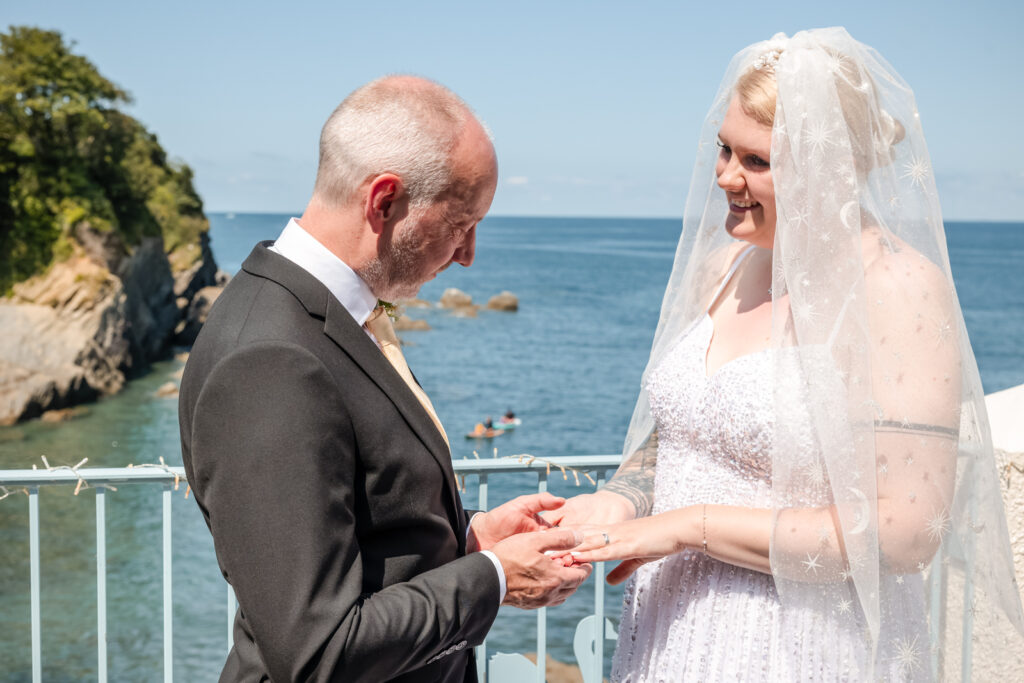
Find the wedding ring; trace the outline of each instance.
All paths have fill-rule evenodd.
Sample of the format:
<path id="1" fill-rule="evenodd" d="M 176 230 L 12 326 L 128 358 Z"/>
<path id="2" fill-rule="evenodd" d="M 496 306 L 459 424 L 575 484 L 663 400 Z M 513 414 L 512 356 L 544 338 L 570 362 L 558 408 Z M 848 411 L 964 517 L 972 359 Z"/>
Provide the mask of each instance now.
<path id="1" fill-rule="evenodd" d="M 610 543 L 610 538 L 607 532 L 602 532 L 602 534 L 604 542 L 604 546 L 608 546 Z"/>

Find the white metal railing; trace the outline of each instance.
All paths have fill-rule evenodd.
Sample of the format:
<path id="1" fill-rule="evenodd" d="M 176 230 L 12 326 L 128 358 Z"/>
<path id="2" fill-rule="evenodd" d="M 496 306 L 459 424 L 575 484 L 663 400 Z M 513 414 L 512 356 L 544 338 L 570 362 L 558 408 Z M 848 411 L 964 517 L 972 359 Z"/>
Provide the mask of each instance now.
<path id="1" fill-rule="evenodd" d="M 57 468 L 22 470 L 0 470 L 0 492 L 5 496 L 13 490 L 24 489 L 28 496 L 29 515 L 30 592 L 32 681 L 38 683 L 42 680 L 40 598 L 39 489 L 45 486 L 87 486 L 95 489 L 97 637 L 97 672 L 100 683 L 108 681 L 107 653 L 106 487 L 155 483 L 162 487 L 163 678 L 166 683 L 173 681 L 172 576 L 172 493 L 185 483 L 184 468 L 160 465 L 119 468 Z M 558 457 L 545 460 L 524 457 L 481 460 L 453 460 L 455 472 L 465 491 L 467 478 L 477 477 L 478 509 L 488 510 L 488 480 L 493 475 L 536 473 L 538 492 L 546 491 L 551 473 L 580 482 L 581 475 L 598 486 L 604 483 L 608 472 L 618 468 L 621 457 L 617 455 Z M 605 618 L 604 564 L 599 562 L 594 569 L 594 614 L 582 620 L 575 631 L 574 648 L 585 683 L 598 683 L 603 680 L 604 640 L 613 636 L 610 623 Z M 541 608 L 536 615 L 536 666 L 520 655 L 497 655 L 488 659 L 486 642 L 477 649 L 477 668 L 482 682 L 524 681 L 523 673 L 535 675 L 538 683 L 544 683 L 546 676 L 547 609 Z M 232 647 L 232 625 L 237 606 L 231 586 L 227 586 L 227 644 Z"/>

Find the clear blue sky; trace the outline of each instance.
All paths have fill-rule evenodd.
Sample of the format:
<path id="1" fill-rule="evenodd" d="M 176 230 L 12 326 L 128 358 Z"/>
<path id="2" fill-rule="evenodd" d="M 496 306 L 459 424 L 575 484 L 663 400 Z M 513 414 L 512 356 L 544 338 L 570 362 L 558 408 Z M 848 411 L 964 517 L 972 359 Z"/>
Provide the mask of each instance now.
<path id="1" fill-rule="evenodd" d="M 1024 101 L 1023 4 L 1018 0 L 968 2 L 908 1 L 710 3 L 534 1 L 508 3 L 427 1 L 362 2 L 139 2 L 7 0 L 0 9 L 0 26 L 28 24 L 61 31 L 110 78 L 135 96 L 130 111 L 156 133 L 169 153 L 193 166 L 199 191 L 211 211 L 299 212 L 307 201 L 314 177 L 319 127 L 335 105 L 356 86 L 388 72 L 409 72 L 431 77 L 451 87 L 471 104 L 494 132 L 502 177 L 491 213 L 502 215 L 681 216 L 700 124 L 730 57 L 742 47 L 776 33 L 838 24 L 881 52 L 915 90 L 947 219 L 1024 220 Z"/>

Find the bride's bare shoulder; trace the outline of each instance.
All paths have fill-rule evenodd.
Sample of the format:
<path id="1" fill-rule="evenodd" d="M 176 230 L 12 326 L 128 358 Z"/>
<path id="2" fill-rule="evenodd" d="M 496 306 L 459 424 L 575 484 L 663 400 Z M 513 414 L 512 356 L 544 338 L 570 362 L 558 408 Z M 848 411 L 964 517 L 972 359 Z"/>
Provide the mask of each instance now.
<path id="1" fill-rule="evenodd" d="M 945 271 L 929 258 L 911 245 L 881 228 L 873 227 L 865 230 L 862 235 L 865 282 L 868 295 L 882 311 L 906 310 L 906 305 L 911 302 L 915 310 L 937 312 L 950 306 L 952 302 L 953 286 Z"/>

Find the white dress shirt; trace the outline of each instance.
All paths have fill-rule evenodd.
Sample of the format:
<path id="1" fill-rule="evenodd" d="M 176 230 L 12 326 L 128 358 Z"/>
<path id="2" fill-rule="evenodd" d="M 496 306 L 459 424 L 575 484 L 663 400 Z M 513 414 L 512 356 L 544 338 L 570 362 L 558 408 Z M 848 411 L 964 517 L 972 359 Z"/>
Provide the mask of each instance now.
<path id="1" fill-rule="evenodd" d="M 295 218 L 291 218 L 279 237 L 268 249 L 286 258 L 305 270 L 325 286 L 342 305 L 359 325 L 363 326 L 379 301 L 369 287 L 348 265 L 302 228 Z M 500 590 L 499 604 L 503 601 L 507 590 L 506 578 L 500 560 L 492 551 L 480 551 L 489 558 L 494 565 L 498 575 Z M 372 340 L 373 335 L 366 331 Z"/>

